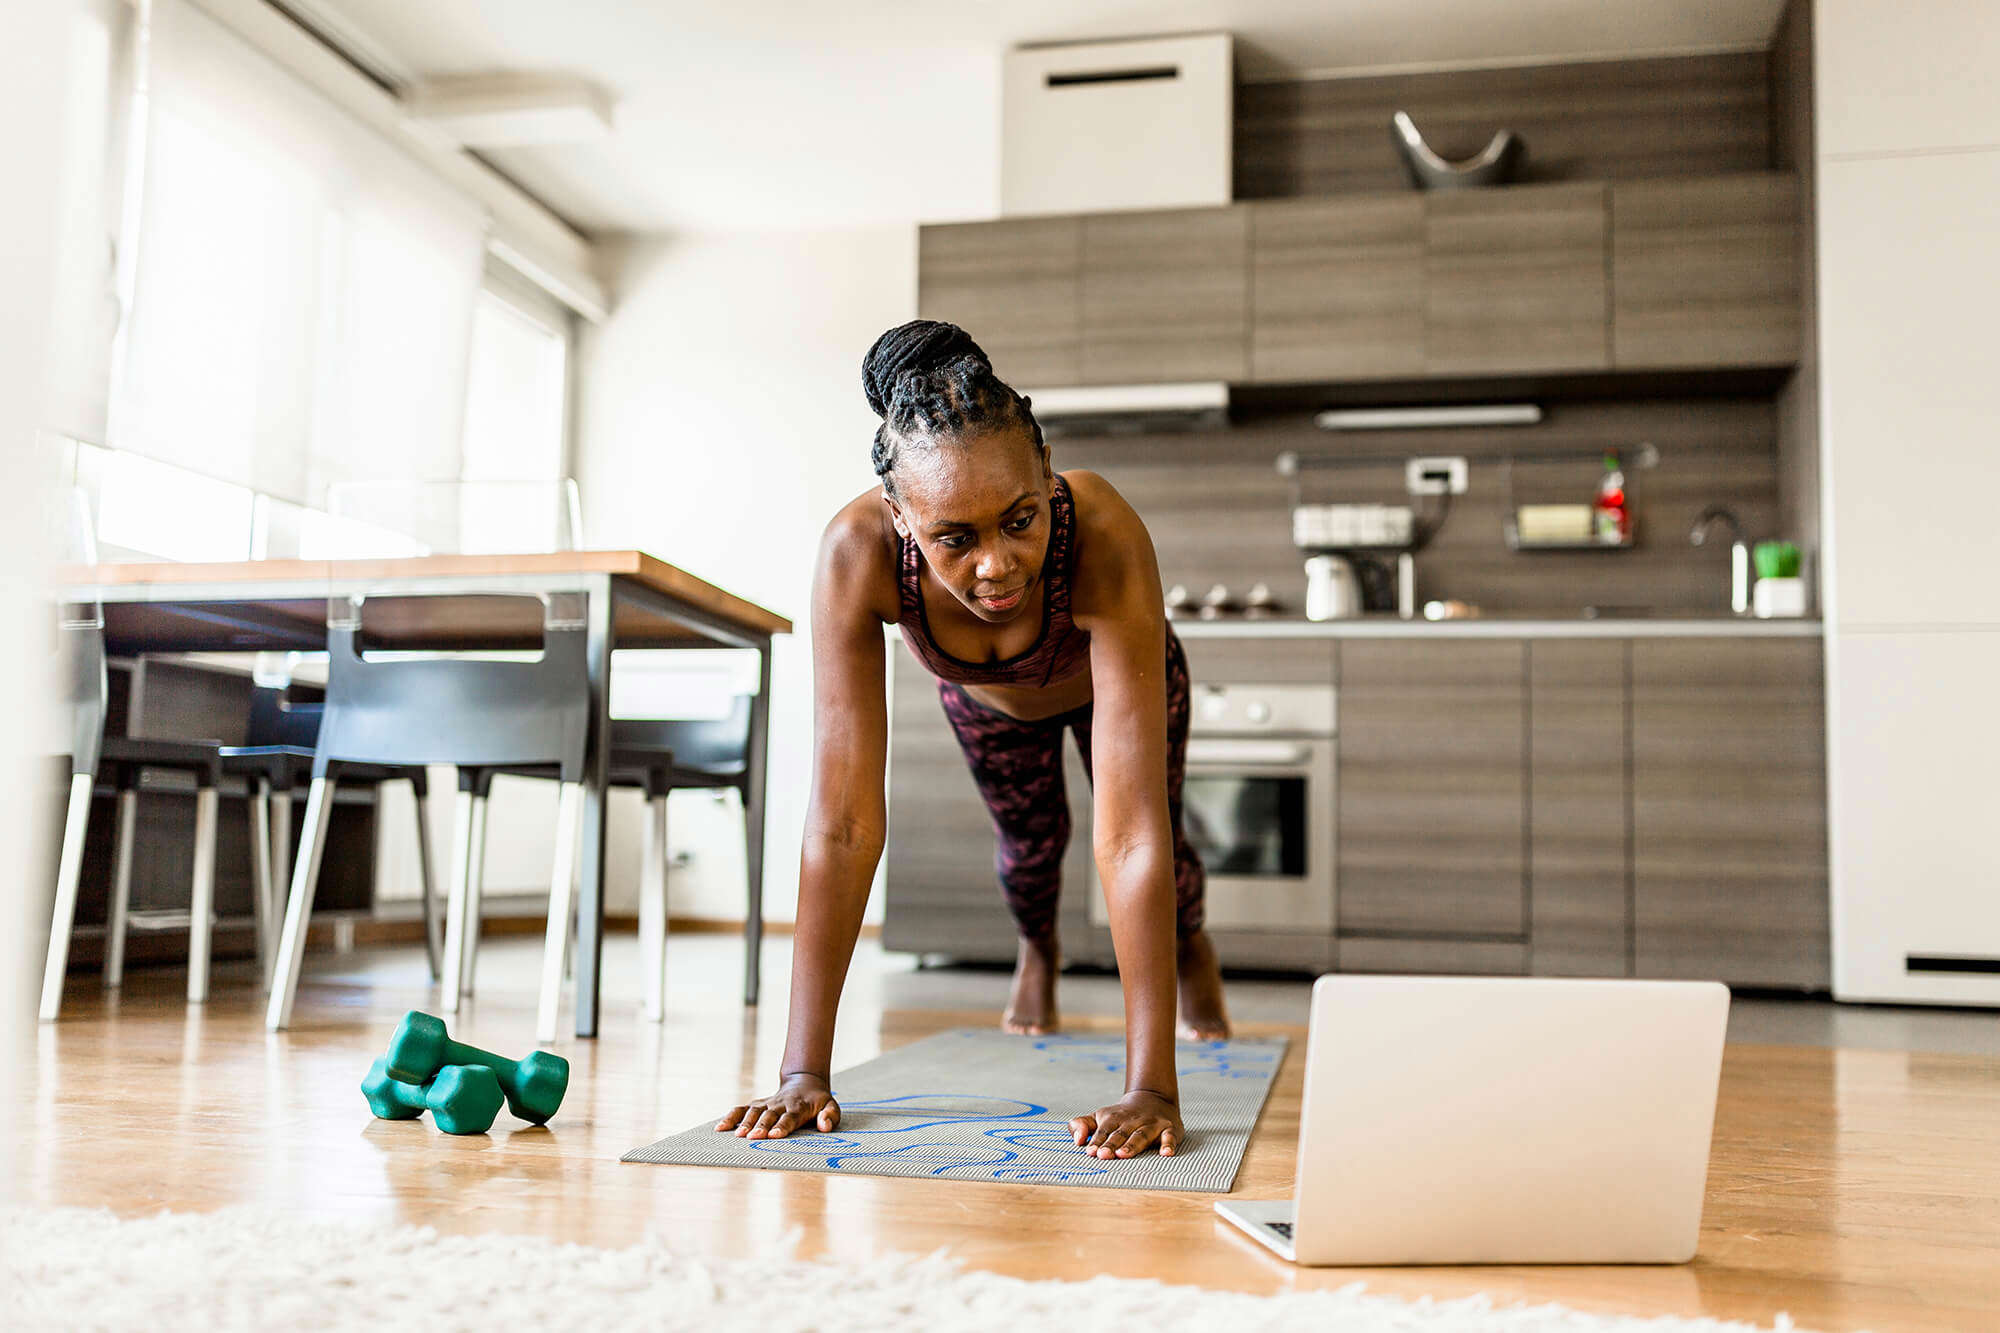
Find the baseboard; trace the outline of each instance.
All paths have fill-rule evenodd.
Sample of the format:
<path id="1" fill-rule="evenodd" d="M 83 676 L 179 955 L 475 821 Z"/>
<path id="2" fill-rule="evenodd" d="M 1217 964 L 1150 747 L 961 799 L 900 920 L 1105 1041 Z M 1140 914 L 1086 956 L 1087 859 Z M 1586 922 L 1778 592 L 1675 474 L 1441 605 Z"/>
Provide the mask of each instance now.
<path id="1" fill-rule="evenodd" d="M 412 917 L 393 919 L 363 919 L 356 923 L 356 943 L 399 943 L 421 941 L 420 923 Z M 544 935 L 546 928 L 545 918 L 538 915 L 507 915 L 483 918 L 480 929 L 483 936 Z M 741 920 L 669 917 L 669 934 L 717 934 L 740 935 L 745 927 Z M 605 931 L 610 934 L 637 934 L 637 917 L 611 913 L 605 917 Z M 766 936 L 791 936 L 794 932 L 794 922 L 770 921 L 763 926 Z M 860 935 L 865 938 L 880 938 L 880 925 L 863 925 Z"/>
<path id="2" fill-rule="evenodd" d="M 188 939 L 184 930 L 132 931 L 128 936 L 126 954 L 127 965 L 185 965 Z M 421 925 L 416 916 L 385 918 L 358 915 L 343 918 L 351 922 L 356 945 L 418 944 L 422 941 Z M 71 940 L 69 971 L 96 971 L 102 969 L 104 942 L 103 927 L 80 927 Z M 255 938 L 251 928 L 223 926 L 214 930 L 211 948 L 215 962 L 254 958 Z M 545 918 L 533 915 L 503 915 L 482 920 L 482 936 L 541 936 L 546 932 Z M 669 935 L 704 934 L 741 935 L 743 921 L 705 918 L 669 918 Z M 331 949 L 335 943 L 335 922 L 321 919 L 310 926 L 307 943 L 308 951 Z M 613 914 L 604 919 L 607 934 L 637 934 L 637 917 Z M 789 936 L 794 933 L 794 922 L 773 920 L 764 926 L 766 936 Z M 864 925 L 860 931 L 863 938 L 880 938 L 879 925 Z"/>

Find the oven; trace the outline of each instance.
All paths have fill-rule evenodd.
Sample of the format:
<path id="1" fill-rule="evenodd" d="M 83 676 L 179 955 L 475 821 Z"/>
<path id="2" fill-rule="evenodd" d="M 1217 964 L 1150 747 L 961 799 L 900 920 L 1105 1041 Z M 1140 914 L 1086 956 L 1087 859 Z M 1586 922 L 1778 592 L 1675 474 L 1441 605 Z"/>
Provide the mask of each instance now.
<path id="1" fill-rule="evenodd" d="M 1183 798 L 1183 826 L 1207 871 L 1206 916 L 1210 930 L 1331 934 L 1335 923 L 1336 695 L 1332 685 L 1213 685 L 1194 686 Z M 1092 923 L 1108 926 L 1109 918 L 1093 861 L 1090 906 Z"/>

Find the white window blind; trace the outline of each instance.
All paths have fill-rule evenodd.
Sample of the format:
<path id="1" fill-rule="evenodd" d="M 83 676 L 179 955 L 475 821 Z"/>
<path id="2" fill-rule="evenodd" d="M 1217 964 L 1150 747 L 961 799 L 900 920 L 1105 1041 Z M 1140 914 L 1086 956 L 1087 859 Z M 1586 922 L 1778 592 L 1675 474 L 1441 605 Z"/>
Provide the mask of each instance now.
<path id="1" fill-rule="evenodd" d="M 301 504 L 320 504 L 329 485 L 346 480 L 454 479 L 460 472 L 472 313 L 480 286 L 487 221 L 484 214 L 389 141 L 351 117 L 184 0 L 154 0 L 151 38 L 149 127 L 132 310 L 114 395 L 111 431 L 113 445 Z"/>
<path id="2" fill-rule="evenodd" d="M 111 354 L 119 317 L 117 286 L 117 247 L 139 28 L 137 12 L 126 0 L 78 0 L 70 14 L 66 95 L 51 121 L 61 128 L 61 173 L 56 185 L 58 229 L 49 349 L 49 391 L 43 424 L 58 435 L 101 443 L 105 437 Z"/>
<path id="3" fill-rule="evenodd" d="M 566 313 L 531 304 L 490 281 L 475 306 L 461 476 L 468 481 L 552 479 L 564 476 L 569 345 Z"/>

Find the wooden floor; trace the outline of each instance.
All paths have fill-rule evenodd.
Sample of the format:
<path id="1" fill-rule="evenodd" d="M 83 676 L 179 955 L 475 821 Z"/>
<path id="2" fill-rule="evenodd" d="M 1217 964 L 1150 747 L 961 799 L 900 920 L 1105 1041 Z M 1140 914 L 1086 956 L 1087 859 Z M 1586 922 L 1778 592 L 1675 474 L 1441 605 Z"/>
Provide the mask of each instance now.
<path id="1" fill-rule="evenodd" d="M 74 977 L 61 1023 L 40 1030 L 37 1086 L 22 1125 L 28 1201 L 109 1206 L 124 1214 L 252 1202 L 317 1214 L 430 1224 L 446 1231 L 506 1231 L 614 1247 L 652 1231 L 685 1251 L 744 1256 L 771 1253 L 788 1230 L 802 1233 L 801 1255 L 834 1258 L 947 1247 L 973 1266 L 1030 1278 L 1116 1274 L 1264 1293 L 1363 1282 L 1381 1293 L 1450 1297 L 1477 1293 L 1619 1313 L 1703 1314 L 1769 1322 L 1779 1310 L 1819 1330 L 2000 1330 L 2000 1059 L 1985 1055 L 1732 1044 L 1725 1061 L 1700 1255 L 1686 1267 L 1294 1270 L 1218 1224 L 1210 1196 L 637 1165 L 617 1161 L 626 1150 L 716 1115 L 741 1094 L 764 1089 L 782 1048 L 787 944 L 773 940 L 765 959 L 773 994 L 759 1012 L 735 1003 L 736 946 L 724 936 L 673 941 L 669 1021 L 647 1026 L 635 1015 L 630 941 L 609 944 L 604 1037 L 557 1047 L 575 1066 L 568 1102 L 546 1129 L 502 1117 L 491 1136 L 450 1139 L 425 1122 L 375 1122 L 357 1085 L 405 1008 L 433 1006 L 419 951 L 399 948 L 312 959 L 291 1033 L 267 1037 L 248 969 L 222 969 L 209 1005 L 189 1011 L 178 970 L 133 974 L 122 997 L 106 1000 L 91 977 Z M 837 1067 L 951 1025 L 992 1023 L 996 1014 L 887 1007 L 884 996 L 909 994 L 912 975 L 864 942 L 842 1017 Z M 482 994 L 453 1027 L 464 1039 L 518 1055 L 533 1024 L 533 942 L 501 941 L 482 960 Z M 1304 1043 L 1294 1042 L 1235 1187 L 1248 1198 L 1290 1193 Z"/>

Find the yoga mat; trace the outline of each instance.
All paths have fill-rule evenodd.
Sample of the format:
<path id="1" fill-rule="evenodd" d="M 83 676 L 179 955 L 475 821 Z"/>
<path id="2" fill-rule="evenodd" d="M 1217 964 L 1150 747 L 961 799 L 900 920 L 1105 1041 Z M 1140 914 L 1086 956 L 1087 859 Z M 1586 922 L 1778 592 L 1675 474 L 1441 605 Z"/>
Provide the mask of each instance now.
<path id="1" fill-rule="evenodd" d="M 1228 1192 L 1287 1045 L 1284 1037 L 1177 1044 L 1182 1116 L 1187 1138 L 1172 1158 L 1153 1151 L 1125 1160 L 1097 1160 L 1073 1145 L 1067 1121 L 1115 1101 L 1124 1088 L 1123 1034 L 1022 1037 L 984 1029 L 957 1029 L 936 1034 L 834 1075 L 833 1089 L 843 1114 L 835 1132 L 797 1131 L 785 1139 L 749 1141 L 714 1129 L 715 1119 L 626 1154 L 624 1162 L 738 1167 L 1114 1188 Z"/>

